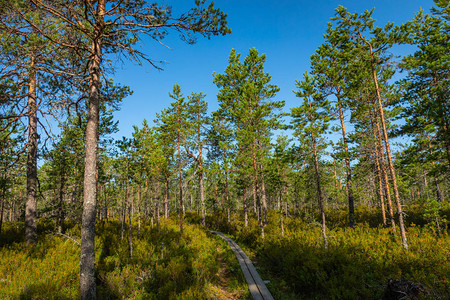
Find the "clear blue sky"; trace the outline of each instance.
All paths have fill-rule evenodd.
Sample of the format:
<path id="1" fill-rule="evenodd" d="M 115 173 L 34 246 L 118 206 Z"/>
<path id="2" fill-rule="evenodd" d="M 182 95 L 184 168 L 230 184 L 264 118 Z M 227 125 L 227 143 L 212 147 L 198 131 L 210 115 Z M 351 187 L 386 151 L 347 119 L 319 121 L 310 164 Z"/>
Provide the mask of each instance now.
<path id="1" fill-rule="evenodd" d="M 116 73 L 111 76 L 118 83 L 129 86 L 135 93 L 124 100 L 120 110 L 114 114 L 119 123 L 119 131 L 114 137 L 131 136 L 133 124 L 140 126 L 144 118 L 151 122 L 162 109 L 168 107 L 172 99 L 167 96 L 177 81 L 186 97 L 192 92 L 202 92 L 207 94 L 206 100 L 210 111 L 217 109 L 216 95 L 219 89 L 212 83 L 212 72 L 222 73 L 225 69 L 230 51 L 233 47 L 244 57 L 248 54 L 248 49 L 254 47 L 267 55 L 265 69 L 272 77 L 272 82 L 282 88 L 276 99 L 286 100 L 286 109 L 297 105 L 298 101 L 292 92 L 295 80 L 300 78 L 310 67 L 310 56 L 322 42 L 327 23 L 334 14 L 334 9 L 341 4 L 351 12 L 359 12 L 376 7 L 373 16 L 380 27 L 389 21 L 400 24 L 412 19 L 415 13 L 422 7 L 427 13 L 434 2 L 430 0 L 349 0 L 345 1 L 305 0 L 281 0 L 277 1 L 261 0 L 215 0 L 216 6 L 228 14 L 228 23 L 232 31 L 232 35 L 213 37 L 209 40 L 201 37 L 195 45 L 188 45 L 180 41 L 177 33 L 173 32 L 163 41 L 170 49 L 152 41 L 144 41 L 140 49 L 157 61 L 164 60 L 163 71 L 159 71 L 146 64 L 142 67 L 130 63 L 116 64 Z M 194 0 L 163 1 L 172 5 L 175 13 L 185 11 L 191 6 Z"/>

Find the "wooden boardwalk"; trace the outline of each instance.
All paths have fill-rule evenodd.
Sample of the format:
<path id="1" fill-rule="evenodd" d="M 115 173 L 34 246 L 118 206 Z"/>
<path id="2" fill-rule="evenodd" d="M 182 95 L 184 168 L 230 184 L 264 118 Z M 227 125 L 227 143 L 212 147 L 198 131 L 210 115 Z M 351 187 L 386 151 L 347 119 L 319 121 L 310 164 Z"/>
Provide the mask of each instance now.
<path id="1" fill-rule="evenodd" d="M 258 300 L 272 300 L 274 299 L 256 270 L 252 263 L 248 257 L 238 245 L 231 239 L 226 236 L 221 232 L 211 231 L 214 234 L 216 234 L 222 238 L 227 241 L 230 247 L 234 252 L 238 260 L 247 282 L 253 299 Z"/>

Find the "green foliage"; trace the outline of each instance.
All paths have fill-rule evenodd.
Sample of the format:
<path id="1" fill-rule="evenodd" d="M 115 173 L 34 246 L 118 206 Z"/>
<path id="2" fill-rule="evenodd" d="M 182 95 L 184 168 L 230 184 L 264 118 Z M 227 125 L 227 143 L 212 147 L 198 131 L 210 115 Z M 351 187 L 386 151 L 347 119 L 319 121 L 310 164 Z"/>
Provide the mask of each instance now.
<path id="1" fill-rule="evenodd" d="M 412 223 L 408 230 L 410 245 L 409 251 L 404 251 L 398 245 L 400 237 L 389 228 L 371 227 L 365 222 L 373 213 L 369 212 L 357 211 L 356 216 L 365 215 L 364 219 L 359 219 L 355 229 L 339 226 L 329 230 L 329 243 L 327 251 L 322 247 L 320 227 L 315 223 L 307 223 L 301 218 L 288 218 L 285 222 L 285 235 L 281 237 L 277 214 L 270 214 L 264 241 L 261 240 L 256 223 L 251 222 L 249 227 L 245 228 L 238 221 L 226 226 L 220 223 L 223 218 L 214 218 L 212 225 L 223 230 L 228 228 L 242 248 L 250 247 L 254 252 L 254 257 L 265 279 L 270 279 L 269 288 L 276 299 L 379 299 L 389 278 L 400 279 L 404 278 L 424 286 L 426 291 L 422 296 L 427 299 L 447 299 L 450 295 L 448 289 L 450 283 L 448 275 L 450 271 L 448 255 L 450 238 L 446 230 L 440 238 L 425 227 L 419 227 Z M 331 225 L 335 220 L 341 220 L 341 224 L 346 224 L 346 211 L 327 211 Z"/>
<path id="2" fill-rule="evenodd" d="M 120 240 L 120 222 L 99 223 L 96 238 L 96 254 L 97 298 L 104 299 L 225 299 L 230 295 L 237 298 L 248 298 L 248 291 L 243 277 L 239 272 L 239 267 L 232 252 L 223 241 L 213 238 L 197 225 L 186 225 L 182 235 L 173 219 L 161 223 L 161 229 L 144 224 L 141 229 L 141 238 L 137 238 L 137 224 L 133 224 L 133 258 L 129 257 L 128 239 Z M 23 242 L 13 243 L 0 249 L 0 277 L 2 281 L 0 288 L 0 295 L 15 299 L 42 299 L 79 299 L 79 237 L 80 229 L 78 225 L 68 229 L 65 236 L 54 235 L 49 232 L 45 235 L 40 234 L 41 239 L 35 247 L 27 248 Z M 2 242 L 7 235 L 17 235 L 17 229 L 8 225 L 5 229 L 5 234 L 1 236 Z M 226 274 L 230 284 L 222 285 L 218 274 Z M 48 230 L 53 223 L 39 224 L 39 231 Z"/>

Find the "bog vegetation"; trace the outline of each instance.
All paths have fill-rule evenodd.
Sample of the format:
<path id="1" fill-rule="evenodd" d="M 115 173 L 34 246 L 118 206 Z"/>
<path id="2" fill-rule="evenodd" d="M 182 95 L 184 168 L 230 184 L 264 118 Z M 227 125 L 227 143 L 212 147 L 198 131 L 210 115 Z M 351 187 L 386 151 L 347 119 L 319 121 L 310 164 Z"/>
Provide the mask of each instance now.
<path id="1" fill-rule="evenodd" d="M 420 11 L 406 24 L 377 24 L 370 11 L 351 13 L 341 6 L 337 7 L 324 34 L 324 41 L 311 56 L 311 69 L 295 81 L 298 104 L 288 112 L 276 95 L 280 90 L 264 67 L 266 56 L 253 48 L 244 56 L 231 49 L 226 69 L 212 76 L 217 89 L 218 109 L 210 113 L 204 92 L 183 90 L 177 83 L 170 92 L 170 106 L 134 127 L 132 135 L 115 141 L 110 135 L 119 130 L 112 114 L 132 91 L 107 79 L 110 54 L 161 67 L 135 47 L 145 36 L 159 41 L 174 29 L 187 43 L 194 43 L 197 37 L 230 34 L 225 13 L 205 1 L 196 1 L 191 9 L 176 17 L 168 6 L 139 1 L 52 1 L 0 0 L 0 193 L 0 298 L 126 299 L 245 299 L 251 297 L 236 259 L 225 243 L 209 233 L 216 229 L 234 238 L 255 262 L 276 299 L 404 299 L 408 298 L 450 299 L 450 242 L 448 234 L 450 177 L 450 1 L 436 0 L 430 12 Z M 403 57 L 395 56 L 396 45 L 410 44 L 414 52 Z M 54 137 L 45 120 L 53 117 L 58 120 L 60 134 Z M 392 79 L 399 70 L 405 74 L 400 81 Z"/>

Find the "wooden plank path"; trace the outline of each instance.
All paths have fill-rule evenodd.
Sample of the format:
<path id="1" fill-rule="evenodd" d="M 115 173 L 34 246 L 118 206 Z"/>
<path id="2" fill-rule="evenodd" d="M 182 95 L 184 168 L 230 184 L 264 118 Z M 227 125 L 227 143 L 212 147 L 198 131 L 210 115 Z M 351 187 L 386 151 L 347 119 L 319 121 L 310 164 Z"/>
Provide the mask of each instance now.
<path id="1" fill-rule="evenodd" d="M 254 266 L 248 257 L 243 251 L 233 240 L 229 238 L 221 232 L 211 231 L 212 233 L 217 235 L 226 240 L 231 248 L 235 254 L 238 260 L 247 282 L 253 299 L 258 300 L 272 300 L 274 299 L 261 278 L 257 272 Z"/>

